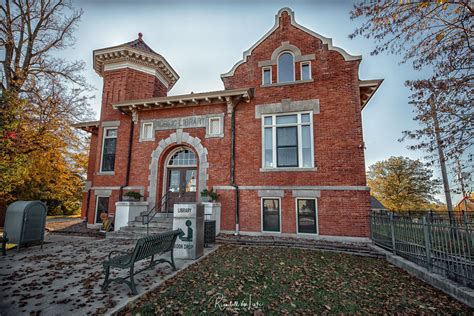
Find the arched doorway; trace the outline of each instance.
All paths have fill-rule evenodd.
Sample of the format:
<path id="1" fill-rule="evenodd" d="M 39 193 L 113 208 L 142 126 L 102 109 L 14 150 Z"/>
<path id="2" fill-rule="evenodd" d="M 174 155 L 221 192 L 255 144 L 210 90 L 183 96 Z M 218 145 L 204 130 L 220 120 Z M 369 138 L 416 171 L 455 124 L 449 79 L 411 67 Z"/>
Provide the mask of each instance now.
<path id="1" fill-rule="evenodd" d="M 166 208 L 167 212 L 173 212 L 174 203 L 195 203 L 197 199 L 197 157 L 193 151 L 186 147 L 181 147 L 174 150 L 170 153 L 165 161 L 164 175 L 165 177 L 163 182 L 168 199 Z"/>

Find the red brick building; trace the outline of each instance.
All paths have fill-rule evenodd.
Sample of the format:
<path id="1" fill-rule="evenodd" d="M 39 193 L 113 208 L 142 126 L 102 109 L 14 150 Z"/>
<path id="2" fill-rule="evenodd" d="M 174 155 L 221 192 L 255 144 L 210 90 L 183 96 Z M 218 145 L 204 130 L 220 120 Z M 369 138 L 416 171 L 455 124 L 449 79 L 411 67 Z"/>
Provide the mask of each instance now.
<path id="1" fill-rule="evenodd" d="M 349 55 L 343 49 L 332 46 L 332 41 L 296 23 L 293 11 L 285 7 L 277 13 L 274 26 L 262 38 L 243 54 L 243 59 L 222 75 L 225 90 L 174 96 L 166 96 L 179 77 L 163 56 L 153 51 L 143 40 L 141 34 L 137 40 L 118 46 L 94 51 L 94 69 L 104 80 L 100 121 L 77 124 L 81 128 L 91 132 L 90 157 L 82 213 L 90 225 L 100 221 L 99 214 L 103 211 L 115 213 L 115 205 L 126 191 L 141 191 L 149 209 L 160 204 L 165 195 L 171 208 L 177 201 L 200 202 L 202 189 L 215 189 L 222 207 L 221 232 L 252 234 L 270 233 L 327 236 L 368 237 L 369 190 L 366 183 L 361 112 L 380 84 L 382 80 L 360 80 L 358 73 L 361 57 Z"/>

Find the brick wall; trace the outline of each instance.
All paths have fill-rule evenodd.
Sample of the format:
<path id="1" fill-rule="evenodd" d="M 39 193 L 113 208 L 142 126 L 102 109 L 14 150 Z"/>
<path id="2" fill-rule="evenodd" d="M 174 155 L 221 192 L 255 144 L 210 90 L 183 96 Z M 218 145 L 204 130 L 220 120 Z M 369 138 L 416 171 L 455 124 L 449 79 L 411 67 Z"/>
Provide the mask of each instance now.
<path id="1" fill-rule="evenodd" d="M 288 13 L 282 12 L 280 27 L 252 51 L 246 62 L 237 67 L 233 76 L 223 78 L 225 89 L 244 88 L 255 88 L 254 98 L 248 103 L 238 104 L 236 112 L 236 181 L 239 186 L 366 186 L 362 131 L 361 112 L 358 82 L 359 60 L 347 61 L 339 52 L 331 50 L 318 39 L 290 24 Z M 255 118 L 255 109 L 257 105 L 281 102 L 282 99 L 301 100 L 318 99 L 320 103 L 320 113 L 313 116 L 314 152 L 316 171 L 294 172 L 261 172 L 262 151 L 261 120 Z M 101 127 L 95 145 L 97 155 L 90 158 L 94 163 L 90 165 L 93 170 L 93 187 L 124 185 L 128 148 L 128 141 L 131 119 L 111 107 L 112 102 L 166 95 L 166 89 L 155 77 L 129 69 L 105 72 L 101 121 L 120 121 L 115 169 L 115 176 L 98 175 L 102 137 Z M 368 236 L 369 191 L 351 191 L 322 190 L 317 202 L 319 234 L 323 235 L 344 236 Z M 271 59 L 271 55 L 284 41 L 299 47 L 302 55 L 315 54 L 315 59 L 311 61 L 313 82 L 266 87 L 261 87 L 261 70 L 257 62 Z M 224 118 L 224 138 L 205 138 L 205 128 L 184 129 L 192 136 L 199 138 L 202 144 L 208 151 L 209 172 L 207 186 L 230 186 L 231 136 L 231 118 L 227 113 Z M 146 195 L 149 182 L 149 168 L 152 153 L 160 140 L 169 137 L 175 130 L 157 131 L 154 141 L 139 141 L 140 129 L 139 124 L 134 129 L 129 186 L 144 186 Z M 240 190 L 240 229 L 244 232 L 261 232 L 261 203 L 256 190 Z M 216 113 L 226 113 L 227 108 L 224 103 L 220 105 L 207 105 L 184 108 L 175 108 L 139 112 L 139 121 L 144 120 Z M 219 190 L 222 213 L 221 230 L 231 230 L 235 229 L 235 192 L 231 190 Z M 281 202 L 282 208 L 281 217 L 283 233 L 296 233 L 296 209 L 291 190 L 286 190 Z M 161 196 L 163 188 L 163 165 L 166 154 L 178 144 L 171 144 L 161 157 L 158 170 L 157 199 Z M 115 189 L 110 201 L 110 210 L 114 211 L 118 193 Z M 95 198 L 92 193 L 89 212 L 91 218 L 95 209 Z M 300 63 L 295 62 L 296 78 L 300 78 Z M 275 83 L 277 70 L 273 65 L 273 80 Z"/>

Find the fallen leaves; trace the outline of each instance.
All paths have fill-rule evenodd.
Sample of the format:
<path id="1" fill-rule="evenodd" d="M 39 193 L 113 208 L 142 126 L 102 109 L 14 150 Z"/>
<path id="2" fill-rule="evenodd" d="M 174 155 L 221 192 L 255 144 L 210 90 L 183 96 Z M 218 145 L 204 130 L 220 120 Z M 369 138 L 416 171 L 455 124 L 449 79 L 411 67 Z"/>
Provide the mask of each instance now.
<path id="1" fill-rule="evenodd" d="M 342 313 L 377 314 L 395 313 L 416 314 L 420 311 L 442 313 L 466 313 L 470 309 L 382 260 L 336 253 L 290 248 L 223 246 L 214 253 L 170 279 L 158 289 L 147 294 L 123 311 L 121 315 L 144 313 L 143 308 L 149 309 L 148 303 L 156 304 L 151 314 L 193 314 L 206 313 L 229 314 L 238 313 L 258 315 L 267 314 L 338 314 Z M 247 308 L 253 303 L 262 304 Z M 226 307 L 219 310 L 219 304 Z"/>

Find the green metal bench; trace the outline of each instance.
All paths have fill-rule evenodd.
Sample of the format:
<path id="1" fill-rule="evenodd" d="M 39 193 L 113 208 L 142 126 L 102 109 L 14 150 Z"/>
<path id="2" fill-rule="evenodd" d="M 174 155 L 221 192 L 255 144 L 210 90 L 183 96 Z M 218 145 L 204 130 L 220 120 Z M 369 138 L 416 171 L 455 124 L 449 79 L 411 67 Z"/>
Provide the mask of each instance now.
<path id="1" fill-rule="evenodd" d="M 174 245 L 177 237 L 184 234 L 181 229 L 179 229 L 163 233 L 151 235 L 141 238 L 137 242 L 133 251 L 134 252 L 113 251 L 109 253 L 108 260 L 104 261 L 103 265 L 105 272 L 105 279 L 101 289 L 106 290 L 108 286 L 111 282 L 125 283 L 130 287 L 132 294 L 136 295 L 137 293 L 134 278 L 135 275 L 145 270 L 152 268 L 156 265 L 164 262 L 169 263 L 174 271 L 176 271 L 173 254 Z M 119 277 L 109 280 L 110 268 L 129 269 L 129 274 L 125 277 Z M 151 258 L 150 263 L 143 269 L 136 271 L 134 269 L 135 263 L 146 259 Z M 170 261 L 162 258 L 155 260 L 154 256 L 158 256 L 168 252 L 171 253 Z M 122 254 L 117 256 L 112 257 L 113 254 Z"/>

